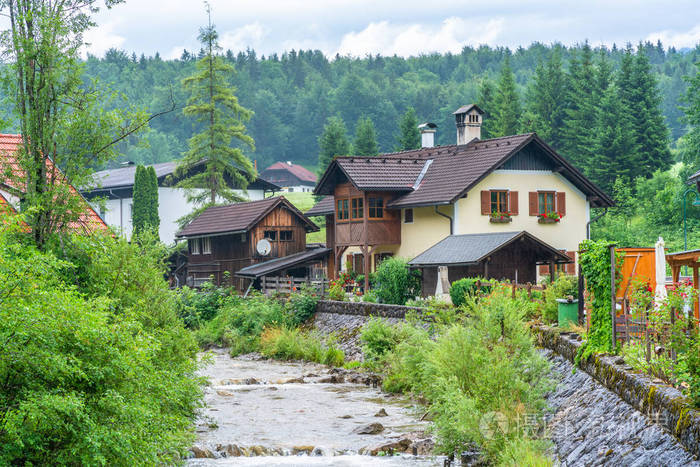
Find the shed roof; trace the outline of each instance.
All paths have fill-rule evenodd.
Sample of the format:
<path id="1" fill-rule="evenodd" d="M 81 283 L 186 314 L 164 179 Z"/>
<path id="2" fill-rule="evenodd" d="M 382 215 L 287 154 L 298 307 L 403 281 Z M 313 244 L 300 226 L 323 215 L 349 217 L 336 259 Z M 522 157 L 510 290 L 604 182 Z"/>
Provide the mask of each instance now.
<path id="1" fill-rule="evenodd" d="M 334 214 L 335 210 L 334 201 L 334 196 L 328 195 L 323 198 L 317 203 L 309 210 L 304 214 L 311 217 L 316 216 L 327 215 Z"/>
<path id="2" fill-rule="evenodd" d="M 315 184 L 317 180 L 317 176 L 303 166 L 297 164 L 282 162 L 276 162 L 265 169 L 261 174 L 262 177 L 267 178 L 266 171 L 275 171 L 279 170 L 286 171 L 296 176 L 299 180 L 313 184 Z"/>
<path id="3" fill-rule="evenodd" d="M 479 263 L 495 252 L 507 246 L 521 238 L 530 242 L 543 252 L 541 261 L 552 260 L 558 263 L 568 263 L 572 261 L 566 254 L 558 250 L 525 231 L 518 232 L 507 232 L 453 235 L 447 237 L 417 256 L 408 263 L 413 266 L 465 265 Z"/>
<path id="4" fill-rule="evenodd" d="M 235 275 L 243 277 L 256 278 L 287 269 L 304 263 L 313 260 L 324 257 L 332 251 L 328 248 L 312 248 L 305 251 L 259 263 L 243 268 L 236 272 Z"/>
<path id="5" fill-rule="evenodd" d="M 282 196 L 278 196 L 256 201 L 239 203 L 222 206 L 214 206 L 207 209 L 176 234 L 177 238 L 194 237 L 206 235 L 232 233 L 248 231 L 274 209 L 281 206 L 289 210 L 300 218 L 306 225 L 307 231 L 316 231 L 320 230 L 313 222 Z"/>

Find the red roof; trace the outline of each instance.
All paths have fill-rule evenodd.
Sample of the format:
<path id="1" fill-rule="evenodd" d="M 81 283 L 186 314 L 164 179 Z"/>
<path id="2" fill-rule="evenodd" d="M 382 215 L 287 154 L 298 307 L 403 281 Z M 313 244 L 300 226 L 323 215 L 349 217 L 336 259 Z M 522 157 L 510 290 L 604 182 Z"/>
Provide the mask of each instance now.
<path id="1" fill-rule="evenodd" d="M 265 178 L 265 172 L 270 171 L 277 170 L 281 170 L 289 172 L 295 176 L 300 180 L 315 184 L 317 180 L 317 176 L 313 173 L 307 169 L 299 165 L 291 163 L 281 162 L 276 162 L 270 166 L 265 169 L 261 174 L 262 177 Z"/>
<path id="2" fill-rule="evenodd" d="M 22 136 L 14 134 L 0 134 L 0 184 L 19 191 L 24 191 L 24 187 L 18 185 L 15 179 L 23 177 L 23 171 L 16 159 L 15 154 L 22 142 Z M 69 184 L 71 193 L 81 198 L 85 208 L 81 213 L 77 221 L 72 221 L 67 225 L 70 229 L 86 233 L 101 231 L 109 231 L 109 227 L 73 186 Z M 54 177 L 58 183 L 66 182 L 65 178 L 61 170 L 54 165 L 50 158 L 46 158 L 47 171 L 50 177 Z M 8 168 L 11 173 L 10 177 L 6 179 L 4 175 Z M 3 198 L 0 202 L 8 205 L 7 200 Z"/>

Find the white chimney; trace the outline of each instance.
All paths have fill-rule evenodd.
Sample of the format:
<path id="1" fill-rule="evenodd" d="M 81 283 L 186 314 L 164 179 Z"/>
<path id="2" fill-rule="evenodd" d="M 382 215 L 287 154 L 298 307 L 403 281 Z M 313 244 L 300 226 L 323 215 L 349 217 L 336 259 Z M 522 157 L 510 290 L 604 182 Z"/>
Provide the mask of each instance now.
<path id="1" fill-rule="evenodd" d="M 421 135 L 421 147 L 426 148 L 435 147 L 435 136 L 437 129 L 437 125 L 433 123 L 428 122 L 418 125 Z"/>
<path id="2" fill-rule="evenodd" d="M 480 139 L 481 135 L 481 126 L 484 113 L 476 104 L 471 104 L 469 105 L 460 107 L 458 110 L 453 113 L 455 115 L 457 130 L 457 144 L 460 145 L 466 144 L 475 139 Z"/>

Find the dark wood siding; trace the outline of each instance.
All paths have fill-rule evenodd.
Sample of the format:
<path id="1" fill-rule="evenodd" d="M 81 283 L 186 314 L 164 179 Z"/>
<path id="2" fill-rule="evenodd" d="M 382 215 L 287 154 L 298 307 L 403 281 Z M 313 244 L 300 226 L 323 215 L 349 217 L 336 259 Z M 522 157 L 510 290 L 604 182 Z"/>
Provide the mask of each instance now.
<path id="1" fill-rule="evenodd" d="M 367 219 L 367 245 L 391 244 L 401 244 L 401 213 L 399 209 L 384 209 L 384 219 Z M 351 218 L 346 221 L 337 222 L 335 240 L 337 246 L 363 245 L 365 239 L 364 235 L 365 225 L 363 218 L 354 220 Z M 335 199 L 363 198 L 365 194 L 357 189 L 349 183 L 336 185 L 335 192 Z M 384 207 L 397 195 L 389 192 L 368 192 L 366 197 L 381 197 L 384 201 Z M 364 208 L 365 216 L 368 212 L 368 206 L 366 202 Z"/>
<path id="2" fill-rule="evenodd" d="M 534 171 L 549 170 L 553 170 L 555 166 L 554 165 L 549 157 L 533 144 L 530 144 L 519 151 L 512 157 L 502 165 L 499 169 L 512 170 L 530 170 Z"/>

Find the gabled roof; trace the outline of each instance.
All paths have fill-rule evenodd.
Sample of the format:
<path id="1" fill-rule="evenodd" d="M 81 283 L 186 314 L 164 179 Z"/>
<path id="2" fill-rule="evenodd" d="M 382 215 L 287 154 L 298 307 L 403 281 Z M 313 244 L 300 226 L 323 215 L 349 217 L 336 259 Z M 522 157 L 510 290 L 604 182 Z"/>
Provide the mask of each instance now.
<path id="1" fill-rule="evenodd" d="M 101 190 L 124 188 L 131 188 L 134 184 L 136 169 L 137 165 L 132 164 L 124 167 L 99 171 L 94 174 L 93 178 L 94 182 L 92 186 L 87 188 L 85 191 Z M 175 173 L 177 166 L 177 161 L 172 161 L 156 164 L 152 164 L 159 182 L 165 179 L 166 177 Z M 267 191 L 277 191 L 281 188 L 259 177 L 250 185 L 262 185 L 261 188 Z"/>
<path id="2" fill-rule="evenodd" d="M 315 184 L 317 180 L 317 176 L 303 166 L 291 163 L 280 162 L 276 162 L 265 169 L 261 172 L 261 176 L 265 178 L 267 177 L 266 171 L 275 171 L 279 170 L 286 171 L 296 176 L 299 180 Z"/>
<path id="3" fill-rule="evenodd" d="M 304 214 L 310 217 L 317 216 L 333 214 L 335 213 L 334 196 L 328 195 L 323 198 L 317 203 L 309 210 Z"/>
<path id="4" fill-rule="evenodd" d="M 484 260 L 497 251 L 520 239 L 527 240 L 539 250 L 542 257 L 539 261 L 552 260 L 558 263 L 568 263 L 572 261 L 567 255 L 542 241 L 525 231 L 518 232 L 501 232 L 476 234 L 454 235 L 449 236 L 444 239 L 409 261 L 409 265 L 414 266 L 469 265 L 477 264 Z"/>
<path id="5" fill-rule="evenodd" d="M 461 107 L 454 112 L 453 111 L 453 115 L 464 113 L 466 113 L 473 109 L 477 110 L 480 114 L 484 114 L 483 110 L 475 104 L 470 104 Z"/>
<path id="6" fill-rule="evenodd" d="M 9 188 L 8 192 L 14 190 L 24 193 L 26 188 L 17 182 L 24 177 L 24 172 L 17 160 L 16 153 L 23 143 L 22 136 L 17 134 L 0 134 L 0 185 Z M 72 221 L 66 226 L 72 230 L 89 233 L 99 231 L 107 232 L 109 228 L 105 222 L 75 188 L 66 179 L 60 168 L 56 166 L 50 158 L 45 157 L 47 176 L 52 178 L 56 184 L 64 183 L 68 184 L 70 193 L 79 198 L 84 208 L 80 213 L 76 221 Z M 8 171 L 10 177 L 4 177 Z M 3 198 L 6 204 L 11 207 L 7 201 Z"/>
<path id="7" fill-rule="evenodd" d="M 207 209 L 176 234 L 177 238 L 194 237 L 207 235 L 246 232 L 251 229 L 261 220 L 274 209 L 281 206 L 289 210 L 305 223 L 307 231 L 319 231 L 318 227 L 283 196 L 278 196 L 256 201 L 239 203 L 222 206 L 214 206 Z"/>
<path id="8" fill-rule="evenodd" d="M 261 277 L 276 272 L 281 271 L 306 262 L 327 256 L 332 251 L 328 248 L 312 248 L 305 251 L 255 264 L 241 269 L 235 273 L 235 276 L 254 278 Z"/>
<path id="9" fill-rule="evenodd" d="M 440 146 L 380 155 L 375 157 L 337 157 L 323 175 L 314 192 L 318 194 L 331 194 L 335 184 L 347 177 L 359 190 L 390 190 L 407 192 L 390 203 L 388 207 L 398 208 L 427 206 L 453 203 L 492 172 L 500 167 L 527 145 L 535 145 L 557 168 L 559 172 L 590 198 L 594 207 L 614 206 L 613 200 L 558 154 L 534 133 L 529 133 L 486 140 L 474 140 L 464 145 Z"/>

